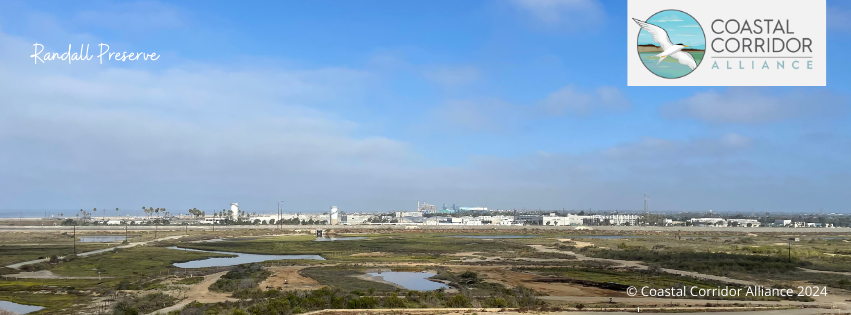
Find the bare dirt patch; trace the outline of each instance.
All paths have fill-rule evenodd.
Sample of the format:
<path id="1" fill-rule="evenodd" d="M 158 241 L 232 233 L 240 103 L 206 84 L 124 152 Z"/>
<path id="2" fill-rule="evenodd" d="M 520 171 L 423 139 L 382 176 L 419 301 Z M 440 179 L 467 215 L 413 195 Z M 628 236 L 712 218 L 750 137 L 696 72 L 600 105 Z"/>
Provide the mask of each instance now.
<path id="1" fill-rule="evenodd" d="M 577 241 L 570 239 L 557 239 L 561 242 L 573 242 L 575 247 L 577 248 L 581 248 L 593 246 L 595 245 L 591 242 Z"/>
<path id="2" fill-rule="evenodd" d="M 302 269 L 307 267 L 304 266 L 281 266 L 277 267 L 269 267 L 268 270 L 274 273 L 260 284 L 260 288 L 264 289 L 268 287 L 276 288 L 280 287 L 284 290 L 313 290 L 325 287 L 312 278 L 303 276 L 298 272 Z M 285 284 L 285 279 L 287 283 Z"/>

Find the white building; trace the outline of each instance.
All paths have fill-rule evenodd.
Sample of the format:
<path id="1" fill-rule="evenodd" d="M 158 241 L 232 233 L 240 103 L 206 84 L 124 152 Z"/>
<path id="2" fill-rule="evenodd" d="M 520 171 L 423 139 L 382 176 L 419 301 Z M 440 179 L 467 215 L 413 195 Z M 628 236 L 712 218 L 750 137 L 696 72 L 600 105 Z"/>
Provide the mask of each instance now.
<path id="1" fill-rule="evenodd" d="M 722 218 L 693 218 L 689 221 L 693 224 L 691 225 L 700 226 L 726 226 L 728 225 L 727 221 Z"/>
<path id="2" fill-rule="evenodd" d="M 343 225 L 351 225 L 366 224 L 371 219 L 375 217 L 374 215 L 370 214 L 346 214 L 342 216 L 342 221 L 341 221 Z"/>
<path id="3" fill-rule="evenodd" d="M 397 218 L 408 217 L 421 217 L 423 216 L 423 212 L 415 211 L 411 211 L 409 212 L 397 212 L 395 213 Z"/>
<path id="4" fill-rule="evenodd" d="M 757 220 L 753 219 L 728 219 L 727 221 L 727 225 L 729 226 L 746 227 L 760 227 L 761 223 Z"/>
<path id="5" fill-rule="evenodd" d="M 792 220 L 776 220 L 774 224 L 776 226 L 789 226 L 792 224 Z"/>
<path id="6" fill-rule="evenodd" d="M 230 210 L 234 212 L 234 213 L 238 213 L 239 211 L 239 207 L 238 203 L 231 203 Z"/>
<path id="7" fill-rule="evenodd" d="M 640 219 L 641 215 L 631 214 L 613 214 L 611 215 L 591 215 L 588 219 L 597 223 L 605 225 L 636 225 Z"/>
<path id="8" fill-rule="evenodd" d="M 220 224 L 226 220 L 225 218 L 221 217 L 206 217 L 204 218 L 197 223 L 204 224 L 212 224 L 216 223 Z"/>
<path id="9" fill-rule="evenodd" d="M 554 226 L 574 226 L 583 225 L 585 219 L 588 219 L 592 216 L 582 216 L 569 214 L 566 216 L 558 216 L 554 213 L 551 213 L 547 216 L 543 216 L 542 219 L 543 225 Z"/>
<path id="10" fill-rule="evenodd" d="M 489 225 L 510 225 L 514 224 L 514 217 L 512 216 L 479 216 L 481 217 L 477 217 L 482 221 L 482 224 Z"/>

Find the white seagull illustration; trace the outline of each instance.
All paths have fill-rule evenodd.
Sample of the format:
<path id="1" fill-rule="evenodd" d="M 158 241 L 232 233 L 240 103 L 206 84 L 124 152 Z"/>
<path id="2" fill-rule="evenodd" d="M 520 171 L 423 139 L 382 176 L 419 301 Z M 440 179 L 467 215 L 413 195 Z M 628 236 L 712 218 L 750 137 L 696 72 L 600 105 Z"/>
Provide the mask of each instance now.
<path id="1" fill-rule="evenodd" d="M 685 47 L 691 47 L 686 45 L 676 45 L 672 44 L 666 31 L 662 28 L 656 25 L 652 24 L 633 18 L 633 19 L 638 25 L 651 34 L 655 42 L 659 44 L 664 51 L 654 56 L 660 57 L 658 64 L 667 57 L 669 56 L 676 59 L 679 63 L 687 66 L 694 70 L 697 65 L 693 57 L 690 53 L 681 50 Z"/>

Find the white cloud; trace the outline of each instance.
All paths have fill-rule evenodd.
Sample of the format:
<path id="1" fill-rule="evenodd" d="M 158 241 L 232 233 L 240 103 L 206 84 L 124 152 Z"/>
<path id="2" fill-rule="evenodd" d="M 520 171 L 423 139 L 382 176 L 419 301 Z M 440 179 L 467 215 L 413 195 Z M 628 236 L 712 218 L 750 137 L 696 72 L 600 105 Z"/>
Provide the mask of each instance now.
<path id="1" fill-rule="evenodd" d="M 847 111 L 847 101 L 843 98 L 829 93 L 823 89 L 806 89 L 783 92 L 770 89 L 730 88 L 720 92 L 715 90 L 697 93 L 689 98 L 665 104 L 659 108 L 664 116 L 670 118 L 685 118 L 717 123 L 735 123 L 754 124 L 774 122 L 794 118 L 820 117 L 827 115 L 835 117 L 842 115 Z"/>
<path id="2" fill-rule="evenodd" d="M 524 105 L 511 103 L 498 98 L 455 99 L 444 102 L 432 112 L 432 124 L 440 125 L 442 130 L 451 130 L 481 132 L 504 132 L 526 126 L 536 119 L 548 116 L 586 116 L 599 113 L 623 112 L 630 107 L 630 103 L 622 93 L 615 87 L 599 87 L 593 90 L 586 90 L 570 85 L 547 95 L 547 97 L 533 105 Z"/>
<path id="3" fill-rule="evenodd" d="M 661 17 L 655 19 L 650 22 L 663 22 L 661 23 L 668 22 L 680 22 L 684 20 L 680 19 L 678 15 L 674 14 L 673 15 Z"/>
<path id="4" fill-rule="evenodd" d="M 480 73 L 475 67 L 470 66 L 452 67 L 441 66 L 439 67 L 432 67 L 424 71 L 424 76 L 428 79 L 445 87 L 452 88 L 463 86 L 473 83 L 479 79 Z"/>
<path id="5" fill-rule="evenodd" d="M 851 9 L 840 7 L 832 6 L 827 9 L 827 24 L 828 28 L 832 29 L 846 32 L 851 31 Z"/>
<path id="6" fill-rule="evenodd" d="M 530 15 L 536 21 L 546 26 L 553 27 L 557 27 L 561 30 L 568 31 L 575 31 L 595 27 L 603 23 L 605 19 L 605 13 L 601 4 L 596 0 L 514 0 L 511 2 Z"/>
<path id="7" fill-rule="evenodd" d="M 593 91 L 586 91 L 572 85 L 568 85 L 548 95 L 541 103 L 545 112 L 551 115 L 573 115 L 582 116 L 591 114 L 598 111 L 606 111 L 615 112 L 627 110 L 630 106 L 630 102 L 622 94 L 616 87 L 600 87 Z"/>
<path id="8" fill-rule="evenodd" d="M 499 132 L 511 130 L 524 125 L 534 116 L 534 111 L 505 101 L 497 98 L 480 98 L 472 99 L 448 100 L 432 112 L 432 122 L 443 130 L 452 131 Z"/>

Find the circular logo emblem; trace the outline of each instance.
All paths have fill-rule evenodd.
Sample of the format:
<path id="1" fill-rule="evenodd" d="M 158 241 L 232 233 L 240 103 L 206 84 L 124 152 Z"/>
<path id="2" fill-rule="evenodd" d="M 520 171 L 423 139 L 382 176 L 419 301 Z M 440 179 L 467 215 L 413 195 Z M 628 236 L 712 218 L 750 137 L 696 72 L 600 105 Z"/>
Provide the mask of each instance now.
<path id="1" fill-rule="evenodd" d="M 693 17 L 686 13 L 678 10 L 665 10 L 657 13 L 644 20 L 632 18 L 641 28 L 638 35 L 637 46 L 638 56 L 647 69 L 661 78 L 676 79 L 687 75 L 696 69 L 703 59 L 706 45 L 704 32 L 701 26 Z"/>

